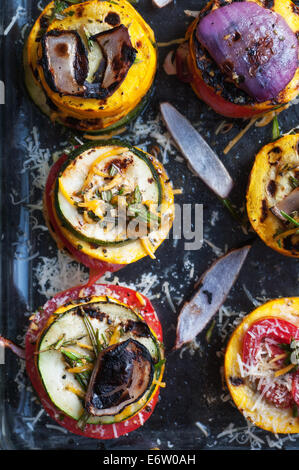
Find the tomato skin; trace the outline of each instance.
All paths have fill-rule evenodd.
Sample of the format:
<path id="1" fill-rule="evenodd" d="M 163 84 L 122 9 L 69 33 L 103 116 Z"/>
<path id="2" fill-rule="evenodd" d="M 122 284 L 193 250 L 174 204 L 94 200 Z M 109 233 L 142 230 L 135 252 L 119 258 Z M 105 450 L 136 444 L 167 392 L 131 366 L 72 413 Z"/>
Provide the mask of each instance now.
<path id="1" fill-rule="evenodd" d="M 220 95 L 215 92 L 213 88 L 207 85 L 203 79 L 199 77 L 195 69 L 191 60 L 190 59 L 189 65 L 192 75 L 191 85 L 193 89 L 200 99 L 210 106 L 216 113 L 224 116 L 230 118 L 243 118 L 247 119 L 261 114 L 263 111 L 255 109 L 254 107 L 237 105 L 226 100 Z"/>
<path id="2" fill-rule="evenodd" d="M 256 364 L 256 356 L 264 339 L 271 339 L 279 344 L 270 344 L 270 348 L 272 352 L 272 357 L 280 354 L 283 352 L 279 345 L 281 343 L 290 344 L 293 339 L 299 339 L 299 329 L 294 325 L 283 319 L 269 317 L 256 322 L 248 329 L 243 338 L 243 346 L 242 351 L 243 361 L 248 364 Z M 294 401 L 299 405 L 299 375 L 298 372 L 293 375 L 292 393 L 282 384 L 274 384 L 264 392 L 266 385 L 260 384 L 260 392 L 263 393 L 264 398 L 269 401 L 274 405 L 280 408 L 290 408 Z M 283 368 L 283 359 L 276 363 Z"/>
<path id="3" fill-rule="evenodd" d="M 67 159 L 69 157 L 64 153 L 51 168 L 46 183 L 44 200 L 49 221 L 54 230 L 56 236 L 62 244 L 78 262 L 83 264 L 90 269 L 90 275 L 88 285 L 92 285 L 94 283 L 108 271 L 114 272 L 122 268 L 124 265 L 110 263 L 95 259 L 92 258 L 74 247 L 65 237 L 62 233 L 58 225 L 54 216 L 52 200 L 52 192 L 56 180 L 59 174 L 60 169 Z"/>
<path id="4" fill-rule="evenodd" d="M 159 395 L 159 387 L 151 399 L 146 405 L 138 414 L 127 420 L 119 423 L 100 425 L 95 425 L 87 424 L 83 432 L 77 425 L 77 421 L 65 415 L 53 405 L 43 385 L 38 371 L 36 350 L 39 338 L 49 319 L 55 310 L 59 307 L 71 301 L 79 298 L 84 288 L 84 297 L 95 295 L 115 295 L 117 299 L 132 308 L 138 307 L 140 313 L 156 335 L 158 340 L 162 342 L 162 328 L 156 313 L 149 299 L 143 296 L 146 304 L 141 306 L 134 290 L 120 286 L 99 284 L 91 286 L 77 286 L 67 290 L 58 294 L 48 301 L 45 305 L 35 316 L 34 323 L 32 322 L 27 332 L 25 341 L 26 367 L 27 373 L 40 400 L 47 413 L 59 424 L 75 434 L 98 439 L 113 439 L 137 429 L 150 417 L 158 401 Z"/>
<path id="5" fill-rule="evenodd" d="M 291 392 L 283 385 L 274 384 L 273 386 L 269 388 L 264 392 L 266 387 L 263 383 L 260 387 L 260 391 L 265 399 L 270 402 L 275 406 L 282 409 L 291 408 L 293 404 L 293 397 Z"/>
<path id="6" fill-rule="evenodd" d="M 255 363 L 255 358 L 263 340 L 267 338 L 271 338 L 279 343 L 285 343 L 290 344 L 291 340 L 299 338 L 299 330 L 296 326 L 285 320 L 271 317 L 260 320 L 254 323 L 246 333 L 243 340 L 243 349 L 242 353 L 244 362 L 251 362 Z"/>

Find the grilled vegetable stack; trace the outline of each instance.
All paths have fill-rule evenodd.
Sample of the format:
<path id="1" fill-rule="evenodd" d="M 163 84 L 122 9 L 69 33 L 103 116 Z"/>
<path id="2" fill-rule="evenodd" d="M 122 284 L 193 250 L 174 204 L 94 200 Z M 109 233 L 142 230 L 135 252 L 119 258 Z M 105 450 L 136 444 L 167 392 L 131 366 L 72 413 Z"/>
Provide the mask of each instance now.
<path id="1" fill-rule="evenodd" d="M 74 433 L 101 439 L 108 439 L 118 437 L 139 427 L 149 418 L 157 402 L 164 369 L 164 355 L 161 326 L 152 305 L 146 297 L 130 289 L 112 285 L 95 285 L 90 287 L 78 286 L 57 295 L 33 316 L 26 337 L 26 365 L 29 376 L 47 412 L 62 425 Z"/>
<path id="2" fill-rule="evenodd" d="M 128 1 L 122 0 L 112 2 L 95 0 L 87 1 L 54 0 L 46 7 L 31 30 L 24 52 L 25 76 L 27 88 L 33 100 L 52 120 L 85 133 L 86 137 L 98 134 L 111 135 L 126 129 L 126 125 L 144 108 L 148 99 L 156 71 L 157 60 L 154 33 Z"/>
<path id="3" fill-rule="evenodd" d="M 298 409 L 299 403 L 299 297 L 281 298 L 266 303 L 245 317 L 233 334 L 228 344 L 225 356 L 225 375 L 227 384 L 235 404 L 245 417 L 261 428 L 276 433 L 298 433 L 299 429 Z"/>
<path id="4" fill-rule="evenodd" d="M 114 270 L 112 265 L 126 265 L 148 255 L 155 259 L 154 252 L 167 236 L 174 218 L 174 207 L 172 186 L 164 169 L 157 159 L 125 142 L 115 139 L 108 141 L 97 141 L 81 146 L 68 155 L 64 154 L 52 167 L 47 182 L 44 200 L 45 215 L 50 229 L 60 248 L 66 248 L 76 259 L 92 269 L 104 263 L 107 269 Z"/>
<path id="5" fill-rule="evenodd" d="M 299 157 L 298 152 L 299 136 L 295 135 L 287 135 L 263 147 L 257 155 L 251 172 L 247 195 L 247 210 L 249 219 L 254 229 L 266 244 L 270 247 L 284 255 L 299 258 Z"/>
<path id="6" fill-rule="evenodd" d="M 297 35 L 299 28 L 298 7 L 289 0 L 255 0 L 242 2 L 231 0 L 211 0 L 200 13 L 187 32 L 187 42 L 180 46 L 176 55 L 177 74 L 185 81 L 190 81 L 195 93 L 218 113 L 231 118 L 246 118 L 271 111 L 285 105 L 297 96 L 299 88 L 298 47 Z M 185 72 L 187 64 L 189 75 Z"/>

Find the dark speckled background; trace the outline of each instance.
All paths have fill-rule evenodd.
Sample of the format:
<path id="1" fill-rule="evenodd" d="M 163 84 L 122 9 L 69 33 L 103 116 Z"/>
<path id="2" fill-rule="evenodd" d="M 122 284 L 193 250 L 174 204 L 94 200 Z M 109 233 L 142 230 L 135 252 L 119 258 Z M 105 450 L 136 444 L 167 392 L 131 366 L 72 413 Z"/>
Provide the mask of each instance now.
<path id="1" fill-rule="evenodd" d="M 161 399 L 152 417 L 143 427 L 127 436 L 107 442 L 83 438 L 46 427 L 54 423 L 44 413 L 31 430 L 32 418 L 38 415 L 40 407 L 33 398 L 26 375 L 20 374 L 20 380 L 26 386 L 19 392 L 14 378 L 19 370 L 19 362 L 7 351 L 5 365 L 0 365 L 0 416 L 3 424 L 0 433 L 1 448 L 82 449 L 149 449 L 153 447 L 179 449 L 247 449 L 255 446 L 246 433 L 222 437 L 218 435 L 232 422 L 236 428 L 247 428 L 245 420 L 228 399 L 227 390 L 222 388 L 221 369 L 223 358 L 221 353 L 227 341 L 219 324 L 214 328 L 210 343 L 206 339 L 206 329 L 198 338 L 199 347 L 192 356 L 191 351 L 171 352 L 174 343 L 176 319 L 182 302 L 191 297 L 195 281 L 217 257 L 215 252 L 206 242 L 199 251 L 184 252 L 184 240 L 176 242 L 171 237 L 157 251 L 157 260 L 144 259 L 118 273 L 119 282 L 138 285 L 144 272 L 151 272 L 156 279 L 149 293 L 163 325 L 168 360 L 165 377 L 167 387 L 161 390 Z M 33 270 L 40 260 L 23 261 L 19 258 L 29 256 L 39 251 L 41 256 L 56 256 L 56 246 L 47 232 L 32 229 L 32 220 L 29 215 L 27 203 L 42 198 L 36 191 L 29 198 L 33 172 L 22 172 L 24 157 L 28 158 L 24 145 L 34 126 L 38 128 L 41 148 L 52 152 L 60 148 L 70 134 L 59 127 L 53 127 L 30 101 L 24 88 L 21 58 L 23 42 L 21 36 L 22 27 L 38 16 L 37 0 L 0 0 L 0 27 L 3 31 L 10 21 L 18 6 L 24 8 L 17 22 L 7 36 L 0 35 L 1 54 L 0 77 L 6 84 L 6 105 L 1 107 L 1 188 L 0 195 L 2 211 L 1 224 L 2 281 L 1 290 L 3 299 L 0 320 L 0 332 L 13 340 L 22 337 L 28 322 L 24 314 L 45 303 L 45 297 L 37 293 L 38 283 Z M 224 305 L 229 311 L 249 313 L 254 307 L 243 286 L 256 298 L 299 295 L 298 280 L 298 261 L 284 257 L 266 247 L 252 232 L 245 235 L 216 198 L 187 168 L 185 163 L 177 160 L 175 154 L 168 154 L 165 166 L 176 188 L 184 186 L 184 194 L 178 198 L 180 203 L 202 203 L 204 210 L 204 237 L 224 252 L 251 240 L 253 246 L 237 282 Z M 159 101 L 169 100 L 196 125 L 209 143 L 216 151 L 234 178 L 236 184 L 231 196 L 234 203 L 239 207 L 243 205 L 248 176 L 256 153 L 260 147 L 271 140 L 272 125 L 260 129 L 252 128 L 227 156 L 222 151 L 225 146 L 245 123 L 237 121 L 229 134 L 216 137 L 215 130 L 223 118 L 216 115 L 197 99 L 188 85 L 180 83 L 175 77 L 166 76 L 162 68 L 163 59 L 170 48 L 160 48 L 160 63 L 153 100 L 146 114 L 146 119 L 154 119 L 157 115 Z M 150 0 L 140 0 L 137 8 L 154 29 L 158 43 L 182 37 L 191 19 L 184 14 L 184 9 L 197 10 L 206 1 L 192 0 L 178 0 L 161 10 L 154 9 Z M 298 104 L 279 115 L 280 130 L 287 131 L 298 125 Z M 278 442 L 273 435 L 253 428 L 263 448 Z M 162 284 L 169 281 L 170 294 L 177 312 L 171 310 Z M 281 445 L 285 448 L 299 447 L 299 441 L 286 439 Z M 208 437 L 194 424 L 199 421 L 206 426 Z M 150 138 L 145 134 L 137 143 L 148 142 Z M 24 202 L 16 205 L 12 203 L 11 192 L 15 200 Z M 33 214 L 43 223 L 38 211 Z M 135 143 L 131 133 L 128 138 Z"/>

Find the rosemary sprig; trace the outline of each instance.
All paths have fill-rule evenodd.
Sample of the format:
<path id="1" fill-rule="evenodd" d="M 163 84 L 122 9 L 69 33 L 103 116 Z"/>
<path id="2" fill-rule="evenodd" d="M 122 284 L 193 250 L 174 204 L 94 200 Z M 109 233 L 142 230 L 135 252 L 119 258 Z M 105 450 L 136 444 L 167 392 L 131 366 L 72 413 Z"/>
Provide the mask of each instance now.
<path id="1" fill-rule="evenodd" d="M 157 215 L 152 212 L 148 211 L 144 205 L 140 204 L 132 204 L 128 206 L 128 215 L 131 215 L 135 217 L 139 217 L 144 223 L 159 222 L 160 224 L 161 217 Z"/>
<path id="2" fill-rule="evenodd" d="M 45 349 L 38 351 L 38 354 L 52 350 L 60 350 L 61 347 L 70 346 L 70 345 L 74 345 L 79 341 L 85 337 L 85 335 L 79 337 L 64 341 L 65 337 L 65 334 L 63 334 L 57 341 Z"/>
<path id="3" fill-rule="evenodd" d="M 166 360 L 167 359 L 161 359 L 159 362 L 154 365 L 155 370 L 156 369 L 160 369 L 162 366 L 163 365 L 165 364 Z"/>
<path id="4" fill-rule="evenodd" d="M 119 168 L 118 170 L 117 166 L 112 163 L 109 170 L 109 176 L 115 176 L 118 172 L 119 174 Z"/>
<path id="5" fill-rule="evenodd" d="M 100 333 L 98 328 L 96 331 L 96 336 L 97 348 L 99 352 L 103 349 L 103 345 L 100 340 Z"/>
<path id="6" fill-rule="evenodd" d="M 107 339 L 103 333 L 101 335 L 103 341 L 102 346 L 103 348 L 107 348 L 108 347 L 108 343 Z"/>
<path id="7" fill-rule="evenodd" d="M 289 179 L 289 181 L 293 189 L 297 189 L 295 188 L 299 187 L 299 180 L 296 178 L 292 176 L 290 176 Z"/>
<path id="8" fill-rule="evenodd" d="M 94 330 L 89 319 L 87 314 L 86 314 L 82 308 L 81 309 L 81 310 L 83 314 L 83 320 L 89 336 L 95 355 L 97 356 L 99 352 L 98 348 L 98 344 L 96 339 L 96 335 Z"/>
<path id="9" fill-rule="evenodd" d="M 229 198 L 219 198 L 222 203 L 227 210 L 229 211 L 232 216 L 239 224 L 244 225 L 244 222 L 239 214 L 232 205 L 232 204 Z"/>
<path id="10" fill-rule="evenodd" d="M 208 330 L 206 334 L 206 341 L 209 343 L 211 339 L 214 328 L 216 324 L 216 323 L 215 319 L 214 319 L 211 324 L 211 325 Z"/>
<path id="11" fill-rule="evenodd" d="M 275 140 L 279 138 L 280 136 L 280 130 L 277 116 L 275 116 L 273 120 L 272 135 L 272 139 Z"/>
<path id="12" fill-rule="evenodd" d="M 138 185 L 137 185 L 134 190 L 134 200 L 135 204 L 141 203 L 142 201 L 142 195 Z"/>
<path id="13" fill-rule="evenodd" d="M 65 336 L 65 335 L 64 333 L 54 346 L 53 348 L 56 350 L 57 350 L 61 347 L 64 342 Z"/>
<path id="14" fill-rule="evenodd" d="M 89 356 L 80 354 L 80 353 L 74 351 L 70 351 L 65 349 L 61 349 L 60 352 L 65 356 L 71 360 L 75 362 L 77 362 L 81 364 L 83 363 L 83 360 L 90 363 L 92 363 L 95 361 Z"/>
<path id="15" fill-rule="evenodd" d="M 296 226 L 294 227 L 299 227 L 299 222 L 298 222 L 293 218 L 289 215 L 283 211 L 281 210 L 280 212 L 283 217 L 288 221 L 294 225 Z"/>
<path id="16" fill-rule="evenodd" d="M 90 416 L 90 415 L 85 409 L 82 414 L 77 423 L 78 428 L 84 431 L 85 428 L 87 424 L 88 420 Z"/>
<path id="17" fill-rule="evenodd" d="M 74 374 L 74 376 L 75 378 L 85 391 L 86 390 L 87 390 L 90 378 L 90 374 L 92 374 L 88 371 L 83 371 L 85 372 L 82 372 Z M 68 356 L 64 354 L 64 358 L 67 364 L 71 367 L 75 367 L 82 364 L 82 362 L 81 360 L 77 361 L 69 358 Z"/>

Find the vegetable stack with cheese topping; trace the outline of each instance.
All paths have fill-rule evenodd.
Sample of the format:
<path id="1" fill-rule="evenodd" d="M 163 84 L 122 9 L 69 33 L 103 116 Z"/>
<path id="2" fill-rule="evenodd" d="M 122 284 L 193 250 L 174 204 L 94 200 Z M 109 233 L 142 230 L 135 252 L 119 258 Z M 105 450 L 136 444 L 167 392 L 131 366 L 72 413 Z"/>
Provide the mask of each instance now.
<path id="1" fill-rule="evenodd" d="M 142 151 L 119 139 L 105 141 L 96 141 L 80 146 L 69 155 L 64 154 L 52 167 L 47 181 L 44 199 L 45 216 L 50 230 L 60 248 L 65 248 L 78 261 L 99 273 L 108 269 L 114 271 L 147 255 L 155 258 L 154 252 L 167 236 L 174 218 L 174 197 L 171 183 L 161 163 L 151 155 Z"/>
<path id="2" fill-rule="evenodd" d="M 125 130 L 127 125 L 145 106 L 149 98 L 156 71 L 157 57 L 154 34 L 151 29 L 133 7 L 126 0 L 118 0 L 113 2 L 93 0 L 84 2 L 54 0 L 46 7 L 31 30 L 24 52 L 25 79 L 28 90 L 32 98 L 42 111 L 55 121 L 84 133 L 87 138 L 97 134 L 111 135 Z"/>

